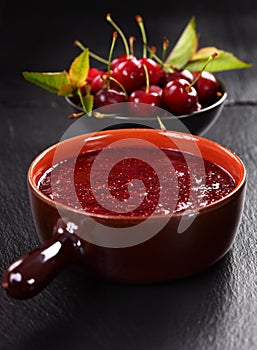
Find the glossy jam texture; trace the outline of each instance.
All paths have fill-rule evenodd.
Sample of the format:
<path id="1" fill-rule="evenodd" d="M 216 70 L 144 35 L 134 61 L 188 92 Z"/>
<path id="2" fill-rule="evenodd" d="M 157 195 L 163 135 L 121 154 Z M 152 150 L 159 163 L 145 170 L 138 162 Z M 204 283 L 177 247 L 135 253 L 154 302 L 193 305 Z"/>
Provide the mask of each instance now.
<path id="1" fill-rule="evenodd" d="M 114 154 L 117 150 L 111 149 L 105 153 L 104 160 L 94 167 L 94 188 L 100 196 L 101 201 L 92 189 L 90 176 L 93 164 L 102 150 L 86 152 L 76 158 L 68 159 L 54 166 L 46 171 L 39 181 L 38 186 L 41 192 L 53 200 L 76 209 L 103 215 L 131 216 L 167 215 L 176 212 L 201 208 L 222 198 L 232 191 L 236 185 L 232 176 L 218 165 L 194 155 L 170 149 L 161 149 L 168 160 L 170 166 L 163 162 L 163 158 L 155 159 L 153 167 L 149 161 L 149 150 L 143 148 L 136 151 L 137 157 L 126 157 L 113 164 Z M 140 203 L 136 208 L 132 205 L 121 212 L 119 204 L 128 202 L 134 196 L 141 197 Z M 133 185 L 135 179 L 143 181 L 144 187 L 142 193 L 138 193 L 138 187 Z M 148 158 L 148 163 L 143 160 Z"/>

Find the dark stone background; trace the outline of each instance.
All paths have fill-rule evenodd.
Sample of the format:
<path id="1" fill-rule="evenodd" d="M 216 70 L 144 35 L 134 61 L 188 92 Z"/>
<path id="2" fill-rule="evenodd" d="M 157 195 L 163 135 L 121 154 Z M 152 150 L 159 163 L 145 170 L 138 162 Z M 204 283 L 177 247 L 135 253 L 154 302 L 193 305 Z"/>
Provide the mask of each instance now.
<path id="1" fill-rule="evenodd" d="M 75 349 L 105 350 L 109 349 L 150 350 L 255 350 L 257 346 L 257 248 L 256 210 L 257 106 L 256 68 L 257 50 L 257 20 L 256 1 L 186 1 L 180 2 L 166 1 L 151 3 L 139 1 L 117 2 L 84 1 L 64 2 L 47 0 L 42 2 L 32 1 L 2 1 L 0 5 L 0 153 L 1 157 L 0 186 L 0 273 L 22 254 L 28 252 L 39 244 L 30 209 L 26 184 L 26 172 L 33 158 L 42 150 L 59 140 L 71 122 L 66 118 L 70 110 L 63 99 L 26 82 L 20 73 L 25 70 L 54 71 L 66 69 L 79 51 L 72 43 L 77 38 L 99 55 L 107 56 L 113 28 L 105 20 L 106 13 L 110 12 L 127 34 L 139 34 L 134 18 L 134 14 L 141 14 L 145 20 L 149 41 L 158 46 L 165 34 L 174 43 L 192 15 L 196 16 L 197 29 L 201 33 L 199 46 L 214 45 L 232 52 L 240 58 L 254 64 L 253 68 L 218 73 L 226 84 L 229 95 L 228 100 L 218 120 L 205 136 L 227 146 L 237 153 L 245 163 L 248 173 L 248 184 L 244 214 L 233 247 L 221 261 L 201 275 L 163 285 L 135 286 L 112 284 L 88 280 L 68 270 L 59 275 L 44 291 L 32 299 L 25 301 L 10 299 L 0 288 L 0 350 Z M 117 52 L 123 50 L 120 42 L 117 46 Z"/>

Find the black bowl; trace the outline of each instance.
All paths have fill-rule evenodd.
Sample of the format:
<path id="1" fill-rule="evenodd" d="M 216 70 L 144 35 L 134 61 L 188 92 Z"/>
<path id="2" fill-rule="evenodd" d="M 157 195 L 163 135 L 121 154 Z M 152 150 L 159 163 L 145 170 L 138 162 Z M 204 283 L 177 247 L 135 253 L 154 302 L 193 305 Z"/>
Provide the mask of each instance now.
<path id="1" fill-rule="evenodd" d="M 226 100 L 228 96 L 225 85 L 219 80 L 222 96 L 214 104 L 195 112 L 185 115 L 174 116 L 159 108 L 160 113 L 158 113 L 163 124 L 166 129 L 171 130 L 191 133 L 192 134 L 202 136 L 211 128 L 218 118 L 224 106 Z M 92 112 L 92 116 L 86 116 L 87 120 L 86 123 L 86 131 L 89 132 L 98 131 L 108 129 L 119 129 L 135 127 L 150 128 L 160 128 L 160 124 L 156 116 L 150 117 L 137 117 L 126 114 L 118 113 L 114 116 L 106 116 L 102 118 L 96 118 Z M 81 107 L 73 102 L 69 97 L 65 97 L 66 101 L 72 108 L 75 113 L 83 111 Z M 119 106 L 124 104 L 115 104 Z"/>

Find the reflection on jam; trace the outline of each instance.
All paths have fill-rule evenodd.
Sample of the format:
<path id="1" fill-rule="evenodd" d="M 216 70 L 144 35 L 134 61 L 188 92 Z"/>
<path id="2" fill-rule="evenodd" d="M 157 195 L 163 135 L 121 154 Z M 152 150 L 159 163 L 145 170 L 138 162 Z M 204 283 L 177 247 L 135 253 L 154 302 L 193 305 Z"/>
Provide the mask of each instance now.
<path id="1" fill-rule="evenodd" d="M 166 215 L 176 212 L 201 208 L 224 197 L 234 189 L 236 184 L 231 175 L 219 166 L 207 160 L 191 154 L 183 154 L 177 150 L 161 149 L 171 162 L 171 168 L 164 167 L 160 158 L 158 168 L 163 170 L 157 174 L 151 165 L 142 160 L 145 152 L 150 152 L 143 148 L 138 150 L 141 158 L 126 158 L 116 163 L 108 174 L 108 189 L 112 195 L 108 197 L 108 206 L 104 207 L 95 199 L 90 182 L 90 171 L 93 163 L 100 151 L 91 151 L 79 155 L 76 160 L 68 159 L 47 170 L 38 183 L 39 190 L 53 200 L 76 209 L 103 215 L 128 216 L 141 216 L 146 217 L 152 215 Z M 115 211 L 115 206 L 121 201 L 125 201 L 134 195 L 132 179 L 140 179 L 144 184 L 144 192 L 140 194 L 142 200 L 139 206 L 128 212 L 122 213 Z M 113 153 L 117 151 L 110 149 L 105 156 L 105 160 L 97 170 L 97 187 L 104 192 L 105 181 L 101 181 L 101 177 L 106 177 L 106 172 L 112 163 Z M 160 191 L 164 191 L 162 195 L 162 201 L 160 201 Z M 176 202 L 174 207 L 174 197 Z M 173 180 L 173 186 L 170 185 Z"/>

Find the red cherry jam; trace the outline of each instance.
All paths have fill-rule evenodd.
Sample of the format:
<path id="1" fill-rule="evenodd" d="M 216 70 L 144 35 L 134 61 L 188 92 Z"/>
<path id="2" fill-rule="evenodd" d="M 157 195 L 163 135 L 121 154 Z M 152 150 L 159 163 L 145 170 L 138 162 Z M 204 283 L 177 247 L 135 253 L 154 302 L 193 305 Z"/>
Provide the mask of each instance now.
<path id="1" fill-rule="evenodd" d="M 161 149 L 170 166 L 165 163 L 161 157 L 157 161 L 157 173 L 156 169 L 156 158 L 154 168 L 143 159 L 149 159 L 149 150 L 143 147 L 135 153 L 141 157 L 126 157 L 113 164 L 114 154 L 118 149 L 105 149 L 104 162 L 100 162 L 94 170 L 94 186 L 97 186 L 97 193 L 102 193 L 103 202 L 96 199 L 91 184 L 90 175 L 94 162 L 102 150 L 88 151 L 74 159 L 68 159 L 54 166 L 46 171 L 39 181 L 38 186 L 41 192 L 53 200 L 79 210 L 102 215 L 129 216 L 138 216 L 147 217 L 151 215 L 167 215 L 201 208 L 218 200 L 230 193 L 236 186 L 235 180 L 226 170 L 208 160 L 195 155 L 183 153 L 177 150 L 167 149 Z M 122 213 L 116 209 L 119 203 L 123 203 L 139 195 L 141 200 L 138 206 Z M 143 193 L 138 193 L 138 187 L 132 185 L 135 179 L 143 181 L 144 187 Z M 105 196 L 107 189 L 109 194 Z"/>

